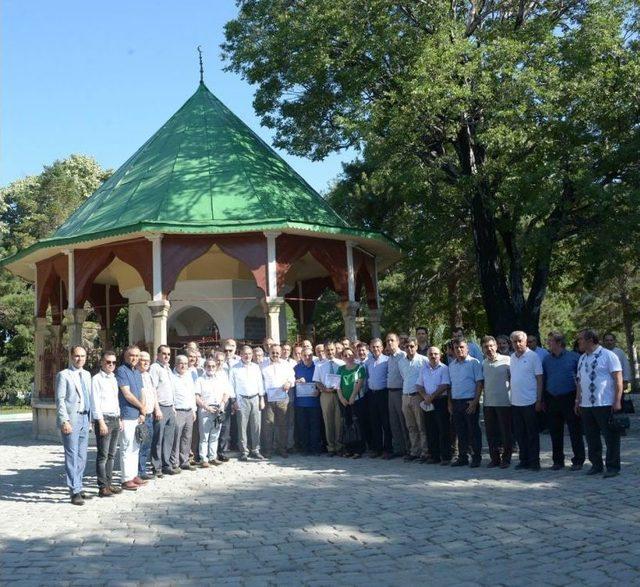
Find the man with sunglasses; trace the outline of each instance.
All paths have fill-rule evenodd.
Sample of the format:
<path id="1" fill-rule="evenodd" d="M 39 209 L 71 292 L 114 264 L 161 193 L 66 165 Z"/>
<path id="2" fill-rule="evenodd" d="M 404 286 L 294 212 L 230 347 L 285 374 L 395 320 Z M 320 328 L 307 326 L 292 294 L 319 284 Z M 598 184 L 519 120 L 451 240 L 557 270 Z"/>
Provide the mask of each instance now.
<path id="1" fill-rule="evenodd" d="M 99 497 L 106 498 L 122 492 L 122 488 L 115 486 L 112 482 L 112 476 L 115 454 L 117 449 L 119 434 L 122 427 L 120 420 L 120 408 L 118 398 L 118 387 L 114 373 L 116 366 L 116 354 L 111 351 L 105 351 L 101 358 L 101 370 L 92 378 L 90 395 L 91 405 L 91 411 L 96 439 L 97 454 L 96 463 L 96 474 L 99 491 Z"/>

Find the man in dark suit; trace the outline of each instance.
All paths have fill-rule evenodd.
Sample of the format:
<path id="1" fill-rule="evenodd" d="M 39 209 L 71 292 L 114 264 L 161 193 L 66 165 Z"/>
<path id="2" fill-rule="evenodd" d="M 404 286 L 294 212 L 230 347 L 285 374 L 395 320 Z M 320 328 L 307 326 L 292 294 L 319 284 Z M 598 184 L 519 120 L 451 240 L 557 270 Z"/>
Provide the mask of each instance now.
<path id="1" fill-rule="evenodd" d="M 92 497 L 83 490 L 83 476 L 86 464 L 90 424 L 90 399 L 91 377 L 88 371 L 84 370 L 87 355 L 85 349 L 81 346 L 74 346 L 70 352 L 70 366 L 57 374 L 55 389 L 57 424 L 61 431 L 65 455 L 66 480 L 71 494 L 71 503 L 75 505 L 84 505 L 84 501 Z"/>

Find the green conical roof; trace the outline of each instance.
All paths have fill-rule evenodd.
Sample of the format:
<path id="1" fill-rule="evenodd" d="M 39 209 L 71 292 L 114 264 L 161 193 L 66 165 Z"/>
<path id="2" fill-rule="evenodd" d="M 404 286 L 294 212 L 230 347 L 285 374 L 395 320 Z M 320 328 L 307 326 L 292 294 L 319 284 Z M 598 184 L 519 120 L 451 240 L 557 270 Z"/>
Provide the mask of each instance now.
<path id="1" fill-rule="evenodd" d="M 200 234 L 236 233 L 271 230 L 350 239 L 375 252 L 384 267 L 400 257 L 397 244 L 381 233 L 351 227 L 270 147 L 213 95 L 202 82 L 198 89 L 168 121 L 94 193 L 80 206 L 54 234 L 1 261 L 0 265 L 29 278 L 33 275 L 32 264 L 58 249 L 85 243 L 90 244 L 122 236 L 147 233 Z"/>
<path id="2" fill-rule="evenodd" d="M 272 149 L 222 103 L 201 83 L 194 95 L 57 230 L 52 239 L 75 237 L 120 230 L 133 224 L 148 223 L 167 225 L 200 227 L 239 228 L 285 221 L 348 228 L 344 222 L 314 190 Z"/>

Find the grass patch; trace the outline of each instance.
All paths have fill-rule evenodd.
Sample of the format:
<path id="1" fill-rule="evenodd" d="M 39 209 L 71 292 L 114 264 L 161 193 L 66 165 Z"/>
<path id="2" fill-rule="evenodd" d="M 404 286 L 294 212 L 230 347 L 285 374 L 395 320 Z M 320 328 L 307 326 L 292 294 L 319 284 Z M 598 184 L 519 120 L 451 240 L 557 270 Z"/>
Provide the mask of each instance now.
<path id="1" fill-rule="evenodd" d="M 0 415 L 15 414 L 23 414 L 31 411 L 31 406 L 24 406 L 4 405 L 0 405 Z"/>

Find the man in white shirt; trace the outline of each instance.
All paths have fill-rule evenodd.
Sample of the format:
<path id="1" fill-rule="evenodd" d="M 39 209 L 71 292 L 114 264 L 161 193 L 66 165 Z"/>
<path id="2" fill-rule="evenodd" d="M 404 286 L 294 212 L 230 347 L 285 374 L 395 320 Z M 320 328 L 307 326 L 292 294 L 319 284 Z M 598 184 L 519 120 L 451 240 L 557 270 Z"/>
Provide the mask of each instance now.
<path id="1" fill-rule="evenodd" d="M 443 466 L 450 465 L 452 453 L 451 430 L 451 418 L 448 407 L 448 392 L 451 386 L 448 367 L 441 362 L 441 350 L 437 347 L 428 347 L 427 352 L 428 361 L 423 366 L 416 382 L 416 389 L 426 405 L 432 404 L 434 408 L 426 413 L 426 425 L 428 452 L 427 464 L 435 464 L 439 463 Z"/>
<path id="2" fill-rule="evenodd" d="M 241 351 L 241 362 L 235 365 L 230 371 L 230 383 L 236 397 L 237 410 L 238 448 L 240 452 L 239 461 L 247 461 L 249 457 L 259 460 L 265 459 L 260 452 L 260 437 L 261 419 L 260 412 L 265 408 L 264 391 L 264 385 L 261 370 L 257 364 L 252 362 L 253 352 L 251 346 L 245 345 Z M 248 445 L 247 434 L 249 428 L 251 446 Z"/>
<path id="3" fill-rule="evenodd" d="M 288 439 L 287 416 L 290 402 L 289 393 L 295 383 L 295 376 L 292 365 L 287 361 L 281 359 L 281 345 L 272 344 L 270 348 L 270 364 L 263 369 L 262 373 L 267 402 L 263 415 L 263 448 L 265 457 L 270 458 L 274 445 L 277 454 L 284 458 L 288 458 Z"/>
<path id="4" fill-rule="evenodd" d="M 342 419 L 337 392 L 339 376 L 337 375 L 339 367 L 345 364 L 341 359 L 336 358 L 336 348 L 335 343 L 329 342 L 325 345 L 326 361 L 322 363 L 317 363 L 312 380 L 317 383 L 320 391 L 320 403 L 324 422 L 328 456 L 332 457 L 341 452 L 342 446 L 339 439 L 342 423 Z"/>
<path id="5" fill-rule="evenodd" d="M 485 432 L 489 448 L 490 461 L 488 465 L 489 468 L 498 467 L 505 469 L 510 466 L 513 448 L 512 419 L 512 411 L 510 399 L 510 356 L 498 354 L 498 347 L 496 339 L 491 336 L 485 336 L 482 340 L 482 345 L 485 358 L 483 362 L 483 393 L 484 397 L 483 406 L 483 412 L 485 424 Z"/>
<path id="6" fill-rule="evenodd" d="M 295 386 L 291 386 L 289 390 L 289 402 L 287 412 L 287 420 L 286 424 L 287 430 L 287 450 L 290 451 L 294 449 L 295 445 L 295 437 L 294 433 L 295 423 Z M 296 360 L 292 355 L 292 346 L 288 343 L 281 344 L 281 361 L 288 363 L 291 367 L 292 371 L 301 358 L 302 347 L 298 347 L 300 351 L 300 359 Z"/>
<path id="7" fill-rule="evenodd" d="M 198 406 L 198 420 L 200 444 L 199 451 L 200 459 L 199 463 L 202 468 L 208 468 L 210 464 L 218 466 L 223 462 L 217 459 L 219 437 L 225 409 L 228 400 L 233 394 L 227 371 L 224 367 L 225 359 L 225 352 L 216 352 L 213 358 L 206 358 L 204 365 L 204 374 L 196 381 L 196 402 Z"/>
<path id="8" fill-rule="evenodd" d="M 594 330 L 586 329 L 579 333 L 578 342 L 582 355 L 578 363 L 577 382 L 576 412 L 581 413 L 588 449 L 588 457 L 592 465 L 587 474 L 592 475 L 603 472 L 602 445 L 601 436 L 604 436 L 606 445 L 605 470 L 604 477 L 614 477 L 620 473 L 620 433 L 610 425 L 610 420 L 614 412 L 620 411 L 623 391 L 623 380 L 622 367 L 618 358 L 613 352 L 600 346 L 597 334 Z"/>
<path id="9" fill-rule="evenodd" d="M 623 381 L 623 391 L 627 389 L 631 381 L 631 369 L 629 360 L 626 354 L 622 348 L 617 347 L 617 340 L 615 334 L 608 332 L 603 335 L 602 346 L 616 354 L 621 364 Z"/>
<path id="10" fill-rule="evenodd" d="M 514 430 L 519 449 L 519 464 L 514 468 L 540 471 L 540 458 L 539 431 L 537 413 L 542 410 L 543 368 L 539 355 L 527 347 L 527 334 L 522 331 L 513 331 L 510 337 L 514 350 L 510 358 L 510 374 L 511 400 Z"/>
<path id="11" fill-rule="evenodd" d="M 141 373 L 143 384 L 143 394 L 145 409 L 145 424 L 149 432 L 149 442 L 140 445 L 139 453 L 138 476 L 144 480 L 149 480 L 155 478 L 155 473 L 148 474 L 146 468 L 147 463 L 150 455 L 154 426 L 154 419 L 161 419 L 162 417 L 157 398 L 156 390 L 149 372 L 150 366 L 150 357 L 149 353 L 145 351 L 141 351 L 139 361 L 137 367 Z"/>
<path id="12" fill-rule="evenodd" d="M 113 484 L 112 478 L 114 459 L 118 444 L 119 433 L 121 428 L 118 392 L 118 387 L 114 373 L 116 365 L 116 354 L 111 351 L 105 351 L 101 358 L 101 370 L 92 377 L 90 397 L 91 411 L 96 438 L 97 455 L 96 462 L 96 474 L 100 497 L 106 498 L 122 492 L 121 488 Z"/>
<path id="13" fill-rule="evenodd" d="M 190 464 L 189 460 L 193 428 L 196 417 L 195 384 L 189 368 L 189 358 L 184 355 L 178 355 L 175 360 L 174 379 L 176 422 L 176 431 L 172 453 L 171 461 L 174 470 L 195 470 L 196 468 Z"/>
<path id="14" fill-rule="evenodd" d="M 410 462 L 419 459 L 428 460 L 428 449 L 425 423 L 422 410 L 420 406 L 422 399 L 416 387 L 419 375 L 427 360 L 424 356 L 417 353 L 418 343 L 416 337 L 409 337 L 406 346 L 406 355 L 399 360 L 398 367 L 403 380 L 402 397 L 402 409 L 409 436 L 409 445 L 404 460 Z"/>
<path id="15" fill-rule="evenodd" d="M 160 478 L 165 474 L 170 475 L 177 474 L 180 470 L 175 471 L 172 465 L 171 458 L 175 439 L 176 427 L 176 413 L 174 405 L 174 398 L 175 392 L 173 375 L 170 367 L 171 351 L 170 347 L 166 345 L 159 345 L 156 360 L 149 368 L 149 374 L 156 393 L 161 417 L 157 417 L 154 421 L 154 428 L 151 449 L 151 457 L 152 469 L 155 475 Z"/>
<path id="16" fill-rule="evenodd" d="M 232 417 L 236 412 L 237 407 L 236 405 L 235 396 L 228 398 L 226 406 L 224 406 L 223 418 L 218 443 L 218 451 L 217 460 L 224 462 L 230 461 L 226 454 L 231 448 L 231 442 L 232 426 L 235 427 L 235 421 L 232 423 Z M 229 376 L 232 367 L 241 362 L 240 356 L 236 354 L 237 346 L 235 339 L 230 338 L 225 341 L 224 346 L 225 360 L 224 367 Z"/>

